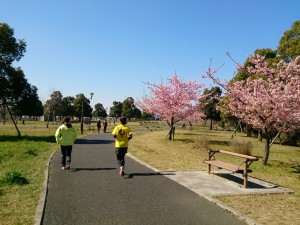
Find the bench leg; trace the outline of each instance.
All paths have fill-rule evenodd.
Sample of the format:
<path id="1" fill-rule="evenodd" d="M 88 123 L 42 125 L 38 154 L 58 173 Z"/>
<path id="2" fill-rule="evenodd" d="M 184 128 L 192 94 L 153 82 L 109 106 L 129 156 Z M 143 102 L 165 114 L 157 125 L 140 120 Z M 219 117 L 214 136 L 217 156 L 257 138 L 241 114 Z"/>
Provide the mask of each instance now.
<path id="1" fill-rule="evenodd" d="M 211 174 L 211 166 L 212 165 L 208 164 L 208 174 Z"/>
<path id="2" fill-rule="evenodd" d="M 247 183 L 248 181 L 247 174 L 244 174 L 244 188 L 247 188 Z"/>
<path id="3" fill-rule="evenodd" d="M 244 164 L 244 175 L 243 173 L 244 179 L 244 185 L 243 183 L 245 189 L 246 188 L 247 188 L 248 177 L 248 173 L 247 169 L 248 171 L 247 165 L 247 161 L 245 161 Z"/>

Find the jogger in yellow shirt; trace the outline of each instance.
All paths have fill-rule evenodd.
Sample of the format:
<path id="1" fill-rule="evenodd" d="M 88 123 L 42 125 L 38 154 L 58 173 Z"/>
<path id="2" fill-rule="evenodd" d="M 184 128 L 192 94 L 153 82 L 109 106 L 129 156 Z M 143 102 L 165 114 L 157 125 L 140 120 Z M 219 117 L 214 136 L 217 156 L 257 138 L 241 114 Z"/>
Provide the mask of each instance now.
<path id="1" fill-rule="evenodd" d="M 132 137 L 132 133 L 131 129 L 127 126 L 126 127 L 127 121 L 128 120 L 124 117 L 120 117 L 118 120 L 120 124 L 115 127 L 112 132 L 113 136 L 115 139 L 115 151 L 119 168 L 119 174 L 122 176 L 126 175 L 125 174 L 124 170 L 125 164 L 125 156 L 127 152 L 128 146 L 128 142 Z"/>
<path id="2" fill-rule="evenodd" d="M 75 128 L 71 125 L 70 121 L 70 117 L 65 117 L 63 121 L 65 122 L 56 130 L 55 136 L 57 144 L 60 144 L 61 148 L 61 156 L 62 170 L 66 170 L 65 169 L 69 170 L 70 168 L 71 159 L 72 147 L 74 143 L 77 138 L 77 132 Z"/>

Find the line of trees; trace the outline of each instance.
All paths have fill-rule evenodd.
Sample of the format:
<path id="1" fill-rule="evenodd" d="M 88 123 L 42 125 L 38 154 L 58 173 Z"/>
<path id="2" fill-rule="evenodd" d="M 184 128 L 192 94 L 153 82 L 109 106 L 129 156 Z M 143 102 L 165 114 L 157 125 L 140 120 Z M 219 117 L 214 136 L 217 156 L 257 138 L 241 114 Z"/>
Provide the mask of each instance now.
<path id="1" fill-rule="evenodd" d="M 81 119 L 81 113 L 83 117 L 98 118 L 106 118 L 107 116 L 114 117 L 125 116 L 129 118 L 141 118 L 142 115 L 140 110 L 135 107 L 133 98 L 131 97 L 126 98 L 123 102 L 114 101 L 113 105 L 110 109 L 109 116 L 107 111 L 101 103 L 96 103 L 93 109 L 90 105 L 90 100 L 83 95 L 82 93 L 78 94 L 74 97 L 71 96 L 63 97 L 60 91 L 54 91 L 44 105 L 44 115 L 48 120 L 55 121 L 57 116 L 63 116 L 67 115 L 72 117 L 76 117 Z"/>
<path id="2" fill-rule="evenodd" d="M 228 84 L 220 82 L 216 75 L 218 71 L 210 67 L 204 77 L 210 78 L 217 84 L 226 90 L 225 96 L 221 101 L 223 106 L 218 108 L 228 115 L 232 115 L 259 132 L 266 140 L 263 163 L 266 166 L 269 157 L 271 142 L 276 134 L 285 133 L 299 133 L 300 123 L 300 27 L 300 21 L 296 21 L 292 26 L 290 30 L 286 31 L 280 40 L 277 50 L 265 49 L 257 49 L 254 55 L 249 57 L 243 65 L 237 64 L 238 68 L 238 73 Z M 229 53 L 226 54 L 234 61 L 231 57 Z"/>
<path id="3" fill-rule="evenodd" d="M 218 86 L 211 89 L 206 89 L 202 95 L 199 95 L 199 86 L 194 82 L 185 83 L 176 75 L 169 79 L 167 84 L 162 83 L 158 84 L 146 83 L 150 91 L 150 96 L 144 96 L 138 104 L 145 112 L 157 114 L 170 125 L 169 139 L 171 139 L 174 124 L 182 120 L 195 115 L 201 111 L 205 113 L 207 119 L 211 121 L 211 129 L 213 120 L 220 120 L 222 117 L 227 118 L 235 118 L 247 125 L 259 131 L 266 140 L 263 162 L 266 166 L 269 157 L 271 142 L 275 134 L 297 132 L 300 126 L 300 21 L 296 21 L 292 26 L 290 30 L 286 31 L 280 40 L 277 50 L 265 49 L 259 49 L 255 51 L 255 55 L 249 57 L 243 65 L 238 65 L 238 74 L 228 83 L 223 83 L 216 76 L 218 69 L 215 69 L 210 66 L 207 72 L 202 77 L 211 79 Z M 225 92 L 224 96 L 221 96 L 222 92 L 220 86 Z M 228 52 L 228 56 L 234 61 L 231 57 Z"/>
<path id="4" fill-rule="evenodd" d="M 135 103 L 132 97 L 128 97 L 122 102 L 114 101 L 109 116 L 113 117 L 124 116 L 131 118 L 143 118 L 156 115 L 167 121 L 170 127 L 169 134 L 169 139 L 174 138 L 174 125 L 180 121 L 185 120 L 189 121 L 200 119 L 210 120 L 210 130 L 214 121 L 225 120 L 229 118 L 234 118 L 241 121 L 248 126 L 259 131 L 266 140 L 265 154 L 262 164 L 267 164 L 270 148 L 270 143 L 275 133 L 299 131 L 300 111 L 300 21 L 295 21 L 290 30 L 286 31 L 280 40 L 278 48 L 274 50 L 268 48 L 256 50 L 254 56 L 250 56 L 242 66 L 238 64 L 238 71 L 235 77 L 228 83 L 222 83 L 216 76 L 218 69 L 209 68 L 204 77 L 212 79 L 217 86 L 210 89 L 204 89 L 204 85 L 193 81 L 184 82 L 181 78 L 176 75 L 168 79 L 168 83 L 153 84 L 146 82 L 150 91 L 150 96 L 145 95 L 142 100 Z M 26 51 L 26 44 L 24 40 L 15 40 L 13 30 L 6 24 L 0 23 L 0 86 L 0 106 L 2 114 L 8 112 L 11 117 L 24 115 L 33 116 L 45 115 L 50 120 L 55 121 L 56 116 L 65 115 L 80 117 L 83 111 L 83 117 L 106 117 L 107 113 L 102 104 L 97 102 L 94 112 L 90 104 L 90 100 L 80 93 L 74 97 L 63 97 L 59 91 L 54 91 L 44 105 L 39 99 L 37 93 L 37 88 L 28 83 L 21 68 L 13 68 L 12 63 L 21 59 Z M 225 92 L 223 97 L 221 87 Z M 234 61 L 228 52 L 229 57 Z"/>
<path id="5" fill-rule="evenodd" d="M 39 99 L 37 93 L 37 88 L 29 83 L 25 77 L 24 73 L 21 68 L 12 66 L 14 61 L 19 61 L 23 56 L 26 50 L 26 42 L 23 40 L 18 40 L 14 37 L 14 33 L 13 29 L 9 27 L 6 23 L 0 23 L 0 92 L 0 102 L 1 114 L 2 118 L 6 118 L 6 112 L 8 112 L 14 123 L 18 133 L 18 136 L 22 136 L 21 135 L 16 125 L 13 115 L 18 116 L 26 115 L 35 116 L 39 116 L 42 112 L 42 103 Z"/>
<path id="6" fill-rule="evenodd" d="M 84 117 L 107 117 L 107 111 L 100 102 L 95 105 L 95 111 L 90 105 L 90 100 L 81 93 L 76 95 L 75 97 L 71 96 L 63 97 L 61 91 L 54 91 L 50 94 L 50 98 L 44 104 L 41 102 L 37 93 L 38 90 L 36 86 L 31 85 L 27 80 L 23 71 L 20 67 L 14 67 L 13 63 L 21 59 L 26 51 L 26 42 L 22 39 L 17 40 L 14 36 L 14 30 L 5 23 L 0 23 L 0 98 L 0 115 L 4 123 L 8 113 L 14 123 L 19 136 L 21 136 L 15 121 L 17 118 L 21 119 L 23 115 L 36 118 L 38 117 L 43 116 L 49 121 L 56 121 L 56 116 L 71 116 L 80 118 L 82 113 Z M 110 116 L 117 116 L 124 115 L 130 118 L 140 118 L 142 115 L 140 110 L 134 106 L 133 98 L 129 97 L 122 102 L 113 102 L 113 105 L 110 110 Z"/>

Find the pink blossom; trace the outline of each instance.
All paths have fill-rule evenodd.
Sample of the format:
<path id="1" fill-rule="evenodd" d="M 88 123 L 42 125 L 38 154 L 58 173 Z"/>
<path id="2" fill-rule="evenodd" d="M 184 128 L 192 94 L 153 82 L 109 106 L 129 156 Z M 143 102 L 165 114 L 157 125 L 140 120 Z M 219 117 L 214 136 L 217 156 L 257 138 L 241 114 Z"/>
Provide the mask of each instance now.
<path id="1" fill-rule="evenodd" d="M 192 117 L 200 119 L 204 114 L 199 113 L 200 106 L 199 105 L 199 99 L 205 98 L 199 93 L 203 91 L 204 86 L 203 84 L 199 84 L 195 81 L 182 82 L 184 81 L 175 74 L 173 77 L 167 79 L 169 83 L 165 84 L 161 80 L 160 84 L 153 84 L 145 81 L 145 83 L 150 91 L 150 96 L 145 96 L 139 101 L 135 104 L 140 108 L 148 113 L 157 115 L 173 124 L 188 117 Z"/>
<path id="2" fill-rule="evenodd" d="M 211 73 L 212 69 L 209 69 L 206 76 L 211 79 L 217 84 L 224 88 L 227 92 L 223 101 L 228 106 L 226 113 L 231 114 L 254 127 L 267 132 L 275 131 L 280 132 L 287 131 L 291 131 L 299 128 L 300 94 L 300 57 L 289 63 L 281 61 L 274 68 L 269 66 L 264 57 L 257 55 L 249 57 L 253 65 L 246 68 L 238 66 L 238 69 L 248 73 L 249 77 L 246 81 L 237 81 L 228 85 L 220 82 L 218 78 L 215 78 L 216 71 Z M 261 78 L 255 78 L 258 73 Z"/>

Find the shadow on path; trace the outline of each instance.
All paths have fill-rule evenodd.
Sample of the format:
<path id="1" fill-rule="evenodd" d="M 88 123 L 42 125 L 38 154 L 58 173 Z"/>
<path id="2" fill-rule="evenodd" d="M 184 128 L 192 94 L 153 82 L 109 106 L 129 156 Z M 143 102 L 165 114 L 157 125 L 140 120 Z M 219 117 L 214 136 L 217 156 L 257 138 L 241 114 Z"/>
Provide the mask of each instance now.
<path id="1" fill-rule="evenodd" d="M 136 176 L 156 176 L 171 175 L 176 175 L 173 173 L 168 173 L 170 174 L 166 173 L 163 174 L 159 173 L 130 173 L 127 178 L 130 179 L 135 177 Z"/>
<path id="2" fill-rule="evenodd" d="M 72 155 L 71 171 L 61 171 L 61 159 L 59 151 L 52 157 L 50 164 L 49 179 L 46 203 L 41 225 L 56 225 L 60 224 L 71 225 L 159 225 L 194 225 L 198 224 L 213 225 L 222 225 L 226 224 L 235 225 L 245 225 L 245 222 L 238 219 L 229 212 L 223 209 L 181 185 L 166 177 L 168 175 L 175 177 L 176 173 L 171 171 L 157 172 L 134 160 L 130 157 L 126 158 L 126 172 L 129 173 L 122 178 L 119 174 L 116 157 L 114 150 L 114 140 L 111 134 L 97 134 L 81 137 L 74 146 L 74 151 Z"/>
<path id="3" fill-rule="evenodd" d="M 86 171 L 99 171 L 103 170 L 106 171 L 110 170 L 114 170 L 117 168 L 73 168 L 69 171 L 71 172 Z"/>
<path id="4" fill-rule="evenodd" d="M 76 140 L 76 144 L 110 144 L 114 143 L 114 140 L 94 140 L 82 139 L 83 138 L 79 139 Z"/>
<path id="5" fill-rule="evenodd" d="M 243 185 L 243 180 L 244 182 L 243 178 L 240 178 L 236 176 L 229 174 L 214 174 L 228 180 L 232 181 L 241 185 Z M 268 188 L 264 186 L 250 181 L 248 179 L 248 188 L 251 189 L 265 189 Z M 275 186 L 271 187 L 274 188 L 274 187 Z"/>

